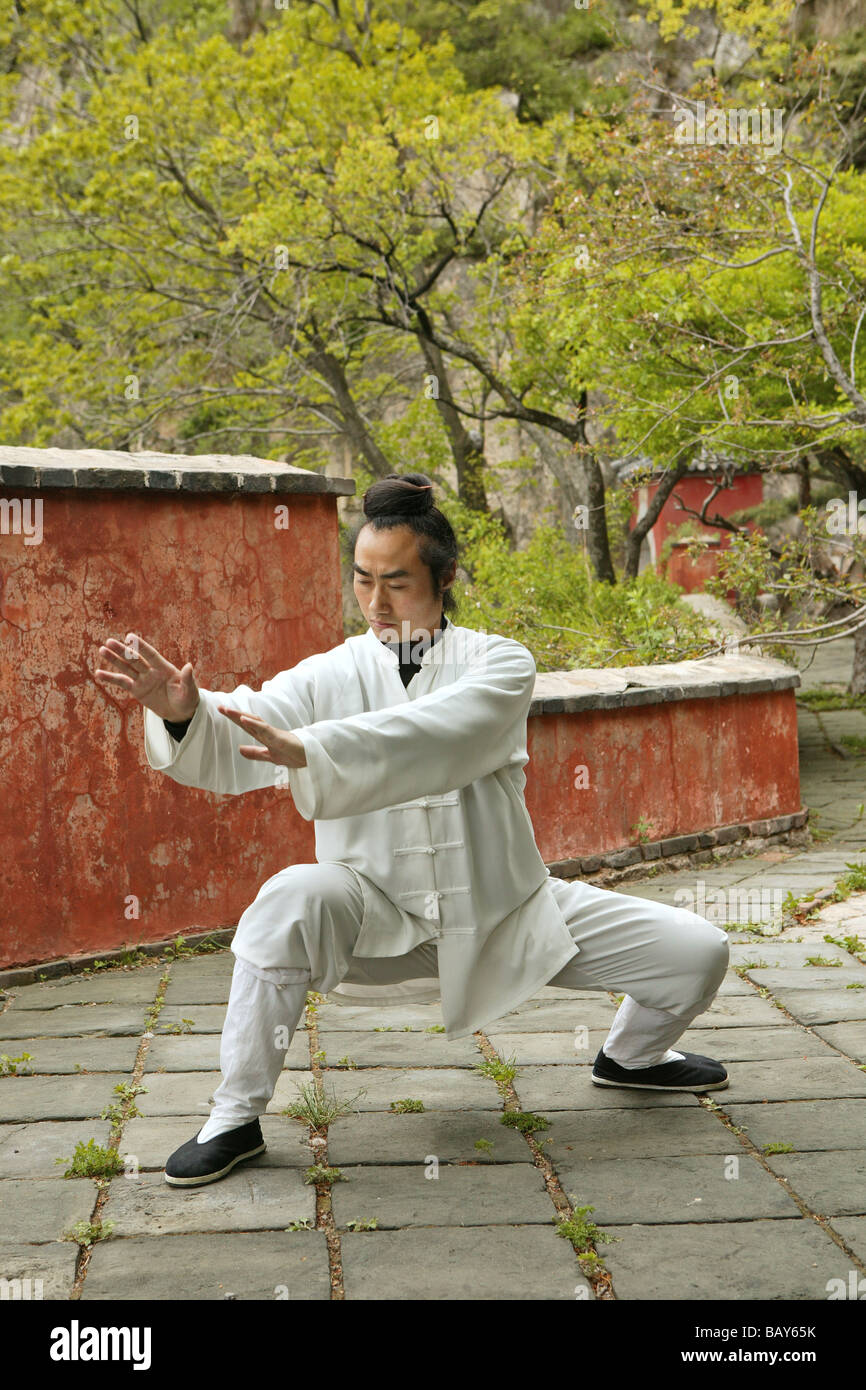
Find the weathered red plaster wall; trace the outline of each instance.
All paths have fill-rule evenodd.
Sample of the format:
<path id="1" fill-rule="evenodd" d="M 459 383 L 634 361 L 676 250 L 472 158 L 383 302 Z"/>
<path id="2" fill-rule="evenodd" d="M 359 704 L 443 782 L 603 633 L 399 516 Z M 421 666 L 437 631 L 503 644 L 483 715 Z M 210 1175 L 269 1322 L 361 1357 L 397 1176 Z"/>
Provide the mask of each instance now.
<path id="1" fill-rule="evenodd" d="M 4 771 L 0 823 L 0 965 L 7 966 L 163 938 L 169 934 L 234 924 L 266 878 L 293 861 L 314 860 L 313 828 L 298 815 L 285 788 L 223 798 L 179 785 L 147 765 L 143 742 L 143 713 L 136 700 L 93 679 L 104 638 L 137 631 L 179 666 L 189 659 L 200 687 L 229 691 L 242 682 L 257 688 L 275 673 L 342 641 L 336 498 L 331 495 L 124 492 L 74 489 L 6 490 L 2 496 L 42 497 L 44 537 L 39 545 L 26 545 L 22 535 L 0 533 L 0 764 Z M 275 529 L 274 507 L 288 506 L 288 529 Z M 139 901 L 139 918 L 129 915 L 132 895 Z"/>
<path id="2" fill-rule="evenodd" d="M 547 863 L 625 848 L 640 842 L 635 827 L 642 816 L 649 825 L 645 839 L 654 840 L 748 820 L 784 815 L 800 810 L 796 711 L 794 690 L 555 715 L 529 717 L 526 801 L 542 856 Z M 588 787 L 575 786 L 581 765 L 587 769 Z"/>

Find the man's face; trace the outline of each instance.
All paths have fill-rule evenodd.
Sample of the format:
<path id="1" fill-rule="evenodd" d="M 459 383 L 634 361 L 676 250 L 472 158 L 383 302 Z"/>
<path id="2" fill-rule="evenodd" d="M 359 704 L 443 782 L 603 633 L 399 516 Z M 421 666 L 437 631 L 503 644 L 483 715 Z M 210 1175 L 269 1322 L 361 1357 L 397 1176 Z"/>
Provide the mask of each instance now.
<path id="1" fill-rule="evenodd" d="M 405 525 L 381 530 L 365 525 L 358 536 L 354 558 L 354 593 L 365 618 L 380 641 L 410 643 L 433 631 L 441 620 L 442 600 L 434 595 L 430 568 L 420 560 L 417 535 Z"/>

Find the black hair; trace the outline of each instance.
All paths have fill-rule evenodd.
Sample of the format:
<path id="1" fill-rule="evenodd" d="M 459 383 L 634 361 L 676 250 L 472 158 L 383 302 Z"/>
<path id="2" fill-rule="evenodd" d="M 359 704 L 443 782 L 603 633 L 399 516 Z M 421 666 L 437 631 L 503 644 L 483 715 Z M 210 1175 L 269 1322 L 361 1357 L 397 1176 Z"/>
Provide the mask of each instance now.
<path id="1" fill-rule="evenodd" d="M 449 522 L 433 501 L 433 484 L 428 476 L 418 473 L 398 474 L 392 473 L 372 484 L 364 495 L 363 502 L 365 520 L 356 527 L 350 538 L 350 549 L 353 558 L 359 534 L 366 524 L 378 531 L 405 525 L 417 535 L 419 558 L 429 567 L 435 596 L 442 599 L 443 612 L 449 612 L 457 608 L 452 585 L 443 590 L 442 582 L 458 558 L 458 546 L 455 534 Z"/>

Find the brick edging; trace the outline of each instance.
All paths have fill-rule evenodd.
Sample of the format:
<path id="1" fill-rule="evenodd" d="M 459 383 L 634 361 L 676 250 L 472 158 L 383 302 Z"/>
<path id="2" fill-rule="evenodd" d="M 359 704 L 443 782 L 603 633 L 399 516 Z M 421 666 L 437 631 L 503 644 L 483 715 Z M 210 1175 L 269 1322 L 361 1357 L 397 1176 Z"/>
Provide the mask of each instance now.
<path id="1" fill-rule="evenodd" d="M 122 957 L 136 951 L 148 955 L 157 956 L 173 946 L 178 937 L 170 937 L 157 942 L 145 942 L 55 959 L 0 971 L 0 991 L 38 982 L 40 974 L 49 979 L 80 973 L 97 961 L 120 961 Z M 235 935 L 236 927 L 191 931 L 183 935 L 184 942 L 193 945 L 207 939 L 229 944 Z"/>
<path id="2" fill-rule="evenodd" d="M 720 827 L 714 829 L 671 837 L 594 855 L 546 863 L 551 875 L 564 879 L 603 876 L 605 881 L 640 877 L 650 868 L 666 860 L 672 868 L 709 863 L 721 847 L 730 847 L 724 857 L 742 852 L 743 842 L 757 841 L 756 848 L 768 843 L 809 843 L 810 835 L 807 825 L 810 808 L 802 807 L 798 812 Z"/>

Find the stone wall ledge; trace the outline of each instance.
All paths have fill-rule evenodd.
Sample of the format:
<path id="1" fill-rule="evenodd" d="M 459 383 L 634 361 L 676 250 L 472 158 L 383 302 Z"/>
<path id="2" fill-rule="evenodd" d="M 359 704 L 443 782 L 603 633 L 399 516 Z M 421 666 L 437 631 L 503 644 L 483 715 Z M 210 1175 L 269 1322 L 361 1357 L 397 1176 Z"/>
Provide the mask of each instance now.
<path id="1" fill-rule="evenodd" d="M 796 688 L 801 684 L 798 670 L 774 659 L 736 654 L 724 654 L 714 658 L 631 667 L 565 670 L 538 674 L 529 716 L 622 708 L 692 699 L 721 698 L 736 695 L 748 695 Z"/>
<path id="2" fill-rule="evenodd" d="M 0 487 L 44 490 L 52 488 L 103 489 L 119 491 L 187 492 L 231 494 L 238 493 L 355 494 L 355 481 L 341 477 L 331 477 L 281 462 L 240 455 L 191 455 L 85 449 L 73 450 L 50 448 L 0 447 Z"/>

